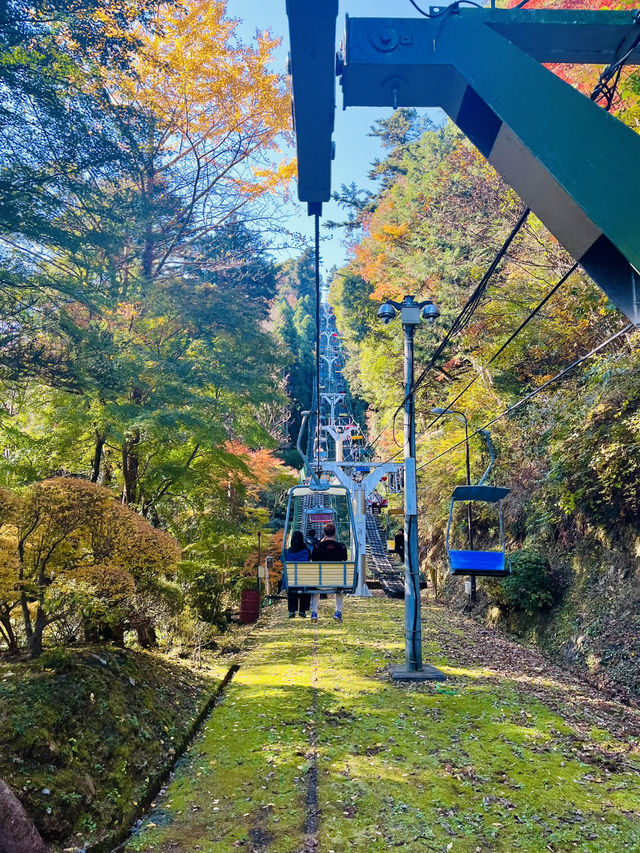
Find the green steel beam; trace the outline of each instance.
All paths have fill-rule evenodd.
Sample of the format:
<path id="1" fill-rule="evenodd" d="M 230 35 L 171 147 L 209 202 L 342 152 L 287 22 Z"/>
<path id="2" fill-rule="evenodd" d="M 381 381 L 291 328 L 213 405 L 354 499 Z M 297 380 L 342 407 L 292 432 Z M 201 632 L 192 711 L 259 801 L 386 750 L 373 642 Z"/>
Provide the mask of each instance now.
<path id="1" fill-rule="evenodd" d="M 348 19 L 344 45 L 343 93 L 345 106 L 441 106 L 481 152 L 621 310 L 635 323 L 640 319 L 640 179 L 637 166 L 640 161 L 640 136 L 545 68 L 487 22 L 499 11 L 472 10 L 428 20 L 402 19 Z M 632 44 L 638 29 L 634 14 L 618 33 L 618 43 Z"/>
<path id="2" fill-rule="evenodd" d="M 538 9 L 462 9 L 458 11 L 462 17 L 484 22 L 505 38 L 540 62 L 547 63 L 609 64 L 631 47 L 638 32 L 637 10 L 615 11 L 552 10 Z M 629 58 L 631 65 L 640 62 L 640 48 L 635 47 Z"/>
<path id="3" fill-rule="evenodd" d="M 287 0 L 291 42 L 291 61 L 300 199 L 309 203 L 309 212 L 318 212 L 330 196 L 333 122 L 335 106 L 333 73 L 340 73 L 345 106 L 409 106 L 442 107 L 473 143 L 616 304 L 636 324 L 640 314 L 640 215 L 640 137 L 544 67 L 541 62 L 609 64 L 629 52 L 628 64 L 640 64 L 640 25 L 636 11 L 462 9 L 453 4 L 435 18 L 348 18 L 342 57 L 336 62 L 334 53 L 337 0 L 309 4 L 308 0 Z"/>

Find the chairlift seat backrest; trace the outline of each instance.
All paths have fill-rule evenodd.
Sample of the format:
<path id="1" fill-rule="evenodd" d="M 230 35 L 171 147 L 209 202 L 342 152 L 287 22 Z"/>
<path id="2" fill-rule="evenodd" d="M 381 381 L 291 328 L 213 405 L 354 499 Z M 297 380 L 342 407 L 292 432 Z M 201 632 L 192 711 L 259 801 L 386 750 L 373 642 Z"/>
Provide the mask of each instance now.
<path id="1" fill-rule="evenodd" d="M 501 551 L 484 551 L 450 550 L 449 555 L 451 575 L 469 575 L 498 576 L 508 573 L 508 569 L 505 564 L 505 554 Z"/>
<path id="2" fill-rule="evenodd" d="M 503 487 L 499 487 L 480 485 L 462 485 L 454 488 L 452 499 L 453 502 L 466 501 L 478 501 L 495 503 L 505 498 L 509 494 L 510 489 Z"/>
<path id="3" fill-rule="evenodd" d="M 292 488 L 289 492 L 282 557 L 283 569 L 283 588 L 295 588 L 310 592 L 355 592 L 358 582 L 358 545 L 349 490 L 340 485 L 324 483 L 316 485 L 299 485 Z M 332 520 L 336 526 L 339 540 L 347 547 L 349 558 L 344 561 L 318 561 L 298 562 L 286 559 L 287 545 L 294 530 L 299 529 L 305 537 L 313 527 L 319 534 L 322 524 Z"/>

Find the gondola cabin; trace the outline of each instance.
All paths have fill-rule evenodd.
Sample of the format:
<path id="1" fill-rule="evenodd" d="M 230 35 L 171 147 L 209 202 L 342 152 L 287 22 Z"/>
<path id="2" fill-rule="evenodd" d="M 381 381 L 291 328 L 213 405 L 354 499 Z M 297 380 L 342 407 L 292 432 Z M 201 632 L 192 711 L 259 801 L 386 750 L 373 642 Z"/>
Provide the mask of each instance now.
<path id="1" fill-rule="evenodd" d="M 358 549 L 352 510 L 350 492 L 344 486 L 332 485 L 322 489 L 309 485 L 300 485 L 292 488 L 289 493 L 282 558 L 283 568 L 283 589 L 295 588 L 307 592 L 354 592 L 357 586 Z M 348 560 L 341 562 L 295 561 L 286 558 L 293 531 L 300 530 L 308 545 L 312 530 L 318 539 L 322 538 L 324 525 L 329 521 L 335 523 L 337 540 L 346 546 Z"/>
<path id="2" fill-rule="evenodd" d="M 451 574 L 458 576 L 473 575 L 491 577 L 501 577 L 510 574 L 510 564 L 505 552 L 505 538 L 501 501 L 510 493 L 508 488 L 477 485 L 473 486 L 457 486 L 452 495 L 446 539 L 446 547 Z M 483 550 L 470 547 L 466 550 L 451 549 L 451 534 L 455 504 L 461 502 L 468 502 L 472 504 L 490 504 L 495 508 L 499 525 L 499 550 Z"/>

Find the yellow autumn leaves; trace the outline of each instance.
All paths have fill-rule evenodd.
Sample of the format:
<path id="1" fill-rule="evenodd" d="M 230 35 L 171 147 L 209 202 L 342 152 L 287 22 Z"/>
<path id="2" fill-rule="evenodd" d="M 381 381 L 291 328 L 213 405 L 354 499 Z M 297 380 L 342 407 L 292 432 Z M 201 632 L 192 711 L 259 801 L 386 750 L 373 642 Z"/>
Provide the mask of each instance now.
<path id="1" fill-rule="evenodd" d="M 288 183 L 293 173 L 293 164 L 281 161 L 280 148 L 290 136 L 290 98 L 282 75 L 271 70 L 272 54 L 279 41 L 266 32 L 257 35 L 252 46 L 243 45 L 236 36 L 237 22 L 226 17 L 226 3 L 206 0 L 188 0 L 179 4 L 162 6 L 160 13 L 160 34 L 149 29 L 137 33 L 143 44 L 136 61 L 136 76 L 116 75 L 114 81 L 118 98 L 152 114 L 156 121 L 149 137 L 150 154 L 161 150 L 164 169 L 184 169 L 192 176 L 195 169 L 203 177 L 194 192 L 202 192 L 207 185 L 207 176 L 221 178 L 221 167 L 227 187 L 231 182 L 237 191 L 255 197 Z"/>

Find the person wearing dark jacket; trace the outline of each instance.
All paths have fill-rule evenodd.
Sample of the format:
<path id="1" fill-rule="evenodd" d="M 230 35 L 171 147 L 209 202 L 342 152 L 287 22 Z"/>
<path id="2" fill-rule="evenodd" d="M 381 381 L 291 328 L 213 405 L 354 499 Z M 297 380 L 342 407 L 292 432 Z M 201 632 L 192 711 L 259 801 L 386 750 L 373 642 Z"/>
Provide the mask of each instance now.
<path id="1" fill-rule="evenodd" d="M 405 548 L 404 545 L 404 530 L 402 529 L 394 536 L 394 548 L 395 552 L 399 555 L 401 563 L 404 563 L 405 556 L 404 553 Z"/>
<path id="2" fill-rule="evenodd" d="M 308 531 L 306 540 L 306 544 L 311 553 L 314 548 L 318 545 L 320 541 L 317 536 L 316 531 L 311 527 Z"/>
<path id="3" fill-rule="evenodd" d="M 346 546 L 336 540 L 336 528 L 334 522 L 327 522 L 324 526 L 324 537 L 314 548 L 311 557 L 312 561 L 325 562 L 344 562 L 349 558 Z M 336 608 L 333 619 L 342 624 L 342 610 L 344 598 L 343 593 L 336 593 Z M 318 622 L 318 612 L 320 593 L 313 593 L 311 599 L 311 621 Z"/>
<path id="4" fill-rule="evenodd" d="M 297 530 L 292 533 L 290 545 L 285 554 L 287 561 L 296 562 L 309 562 L 310 558 L 310 552 L 305 544 L 303 535 L 301 531 Z M 310 605 L 310 593 L 301 593 L 295 588 L 289 588 L 287 592 L 289 618 L 294 618 L 298 609 L 300 618 L 305 618 Z"/>

